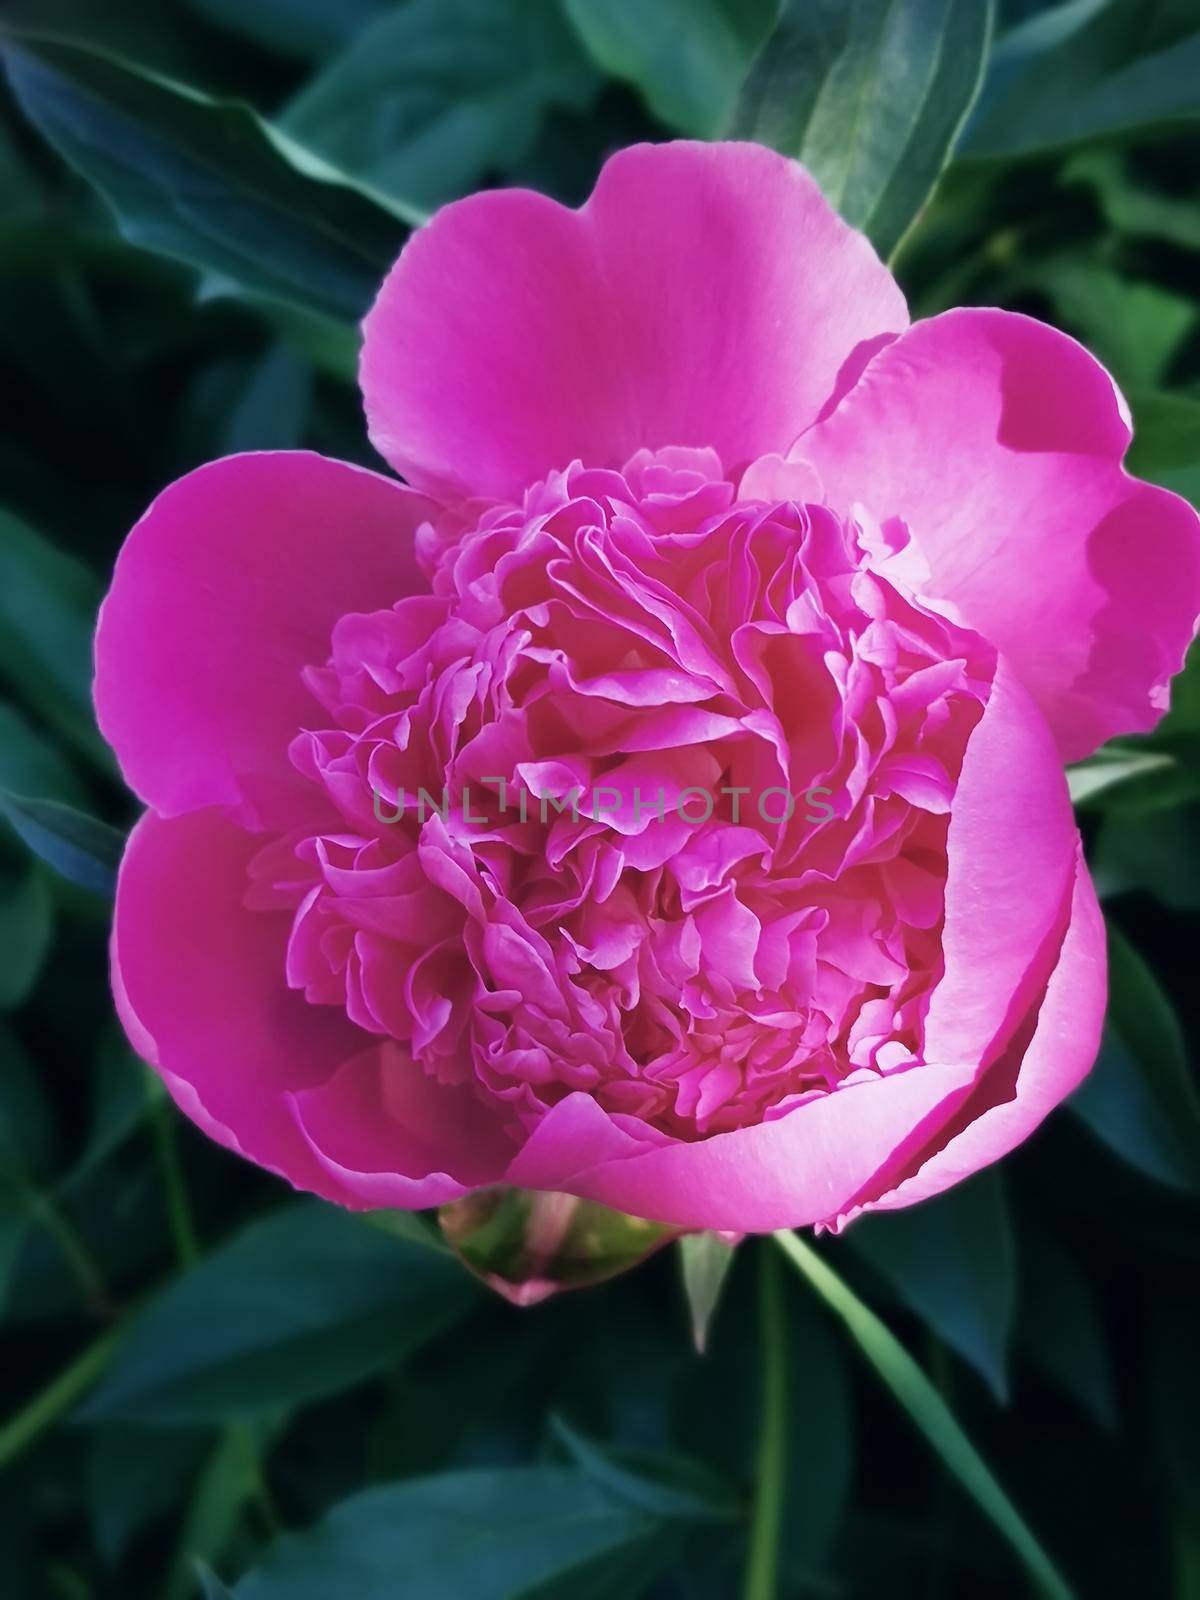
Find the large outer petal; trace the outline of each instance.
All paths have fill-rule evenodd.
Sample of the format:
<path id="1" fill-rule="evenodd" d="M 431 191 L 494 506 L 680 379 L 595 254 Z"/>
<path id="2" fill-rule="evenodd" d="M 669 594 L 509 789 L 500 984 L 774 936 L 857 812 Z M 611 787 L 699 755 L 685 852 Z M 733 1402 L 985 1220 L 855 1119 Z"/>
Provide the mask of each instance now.
<path id="1" fill-rule="evenodd" d="M 412 556 L 414 530 L 437 509 L 421 495 L 380 475 L 304 451 L 227 457 L 192 472 L 163 491 L 132 531 L 120 553 L 97 631 L 95 698 L 99 725 L 117 753 L 130 788 L 163 815 L 175 815 L 207 805 L 236 806 L 243 821 L 287 824 L 310 791 L 288 763 L 288 744 L 320 712 L 300 676 L 302 667 L 326 661 L 332 626 L 345 612 L 382 607 L 425 584 Z"/>
<path id="2" fill-rule="evenodd" d="M 582 1092 L 567 1097 L 547 1115 L 510 1171 L 508 1180 L 523 1186 L 564 1190 L 640 1216 L 685 1227 L 761 1232 L 822 1222 L 840 1213 L 899 1153 L 916 1155 L 961 1105 L 975 1077 L 972 1066 L 925 1065 L 840 1089 L 802 1105 L 780 1119 L 691 1143 L 677 1142 L 620 1152 L 620 1135 L 600 1107 Z"/>
<path id="3" fill-rule="evenodd" d="M 295 1100 L 317 1096 L 317 1114 L 332 1109 L 344 1144 L 355 1146 L 363 1100 L 352 1092 L 367 1063 L 378 1053 L 378 1042 L 350 1023 L 340 1009 L 312 1005 L 284 984 L 284 951 L 290 924 L 289 914 L 247 910 L 244 905 L 247 864 L 262 842 L 212 808 L 168 820 L 147 812 L 130 836 L 119 878 L 112 949 L 113 985 L 119 1011 L 134 1048 L 157 1068 L 178 1105 L 214 1139 L 301 1187 L 351 1207 L 380 1204 L 372 1187 L 320 1155 L 296 1123 Z M 463 1156 L 465 1180 L 478 1183 L 482 1171 L 477 1150 L 461 1137 L 458 1099 L 451 1091 L 444 1105 L 430 1107 L 439 1087 L 431 1084 L 424 1094 L 420 1122 L 407 1129 L 395 1103 L 386 1128 L 392 1173 L 406 1173 L 405 1205 L 435 1204 L 463 1192 L 465 1184 L 446 1172 Z"/>
<path id="4" fill-rule="evenodd" d="M 1081 851 L 1076 861 L 1069 927 L 1037 1016 L 1032 1038 L 1014 1058 L 998 1062 L 994 1072 L 1005 1080 L 1001 1086 L 991 1082 L 989 1073 L 932 1147 L 898 1184 L 869 1199 L 860 1209 L 896 1209 L 933 1196 L 1008 1153 L 1030 1135 L 1048 1113 L 1076 1088 L 1092 1065 L 1098 1049 L 1106 999 L 1106 958 L 1104 922 Z"/>
<path id="5" fill-rule="evenodd" d="M 1167 682 L 1180 666 L 1200 613 L 1200 521 L 1186 501 L 1129 477 L 1120 466 L 1130 435 L 1125 406 L 1108 373 L 1074 340 L 1032 319 L 992 309 L 962 309 L 919 323 L 877 355 L 831 415 L 797 442 L 793 452 L 815 464 L 832 504 L 847 510 L 860 501 L 881 521 L 894 515 L 906 521 L 929 568 L 928 595 L 954 604 L 964 619 L 1009 657 L 1051 724 L 1064 759 L 1080 758 L 1109 736 L 1152 727 L 1167 705 Z"/>
<path id="6" fill-rule="evenodd" d="M 483 192 L 446 207 L 410 239 L 367 319 L 361 373 L 372 440 L 409 482 L 432 491 L 508 498 L 578 456 L 593 465 L 619 465 L 641 447 L 713 446 L 731 471 L 770 451 L 782 451 L 859 369 L 869 351 L 855 348 L 895 333 L 908 323 L 903 297 L 865 239 L 839 220 L 804 169 L 759 145 L 680 143 L 626 148 L 607 161 L 590 201 L 577 212 L 526 190 Z"/>
<path id="7" fill-rule="evenodd" d="M 1078 835 L 1065 778 L 1047 724 L 1005 660 L 1000 659 L 983 716 L 970 736 L 952 808 L 947 845 L 948 865 L 942 945 L 945 972 L 932 997 L 925 1027 L 925 1054 L 929 1060 L 987 1062 L 997 1056 L 1043 990 L 1063 939 L 1073 882 Z"/>
<path id="8" fill-rule="evenodd" d="M 356 1203 L 368 1207 L 420 1208 L 449 1201 L 479 1186 L 497 1182 L 513 1152 L 498 1120 L 468 1085 L 446 1086 L 427 1075 L 397 1044 L 385 1041 L 343 1065 L 329 1082 L 292 1097 L 296 1120 L 315 1157 L 327 1173 L 355 1196 Z"/>

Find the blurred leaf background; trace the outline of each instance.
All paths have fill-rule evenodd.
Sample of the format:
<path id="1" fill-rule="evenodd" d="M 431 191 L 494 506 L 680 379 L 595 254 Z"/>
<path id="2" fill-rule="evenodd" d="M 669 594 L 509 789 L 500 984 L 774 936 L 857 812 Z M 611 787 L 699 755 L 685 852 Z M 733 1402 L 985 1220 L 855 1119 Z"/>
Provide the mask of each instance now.
<path id="1" fill-rule="evenodd" d="M 966 302 L 1023 309 L 1081 338 L 1111 367 L 1138 421 L 1132 470 L 1200 498 L 1200 9 L 1188 0 L 601 0 L 2 0 L 0 137 L 0 366 L 7 413 L 0 464 L 0 1594 L 73 1600 L 318 1600 L 784 1596 L 1200 1595 L 1200 1128 L 1195 1063 L 1200 1031 L 1200 658 L 1183 674 L 1160 730 L 1110 747 L 1070 775 L 1090 858 L 1111 924 L 1112 997 L 1101 1061 L 1069 1107 L 1007 1162 L 939 1200 L 804 1247 L 802 1276 L 756 1247 L 693 1240 L 604 1285 L 520 1311 L 482 1289 L 419 1220 L 380 1227 L 301 1198 L 210 1144 L 173 1112 L 113 1021 L 104 958 L 113 870 L 134 809 L 90 716 L 90 632 L 116 548 L 158 488 L 198 462 L 229 451 L 302 445 L 370 463 L 354 380 L 358 320 L 409 230 L 440 203 L 485 185 L 521 183 L 578 203 L 613 148 L 673 136 L 758 138 L 808 162 L 837 206 L 889 256 L 918 316 Z M 780 1486 L 778 1571 L 755 1564 L 766 1473 Z"/>

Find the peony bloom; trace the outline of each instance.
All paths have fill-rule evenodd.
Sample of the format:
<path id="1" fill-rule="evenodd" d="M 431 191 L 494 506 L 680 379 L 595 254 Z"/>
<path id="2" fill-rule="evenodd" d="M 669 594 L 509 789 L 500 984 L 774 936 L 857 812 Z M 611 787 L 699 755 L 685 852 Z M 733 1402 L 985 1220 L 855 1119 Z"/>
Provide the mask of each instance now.
<path id="1" fill-rule="evenodd" d="M 427 1207 L 494 1183 L 564 1191 L 671 1224 L 748 1231 L 845 1220 L 933 1195 L 1014 1147 L 1082 1079 L 1096 1050 L 1105 997 L 1103 931 L 1061 770 L 1105 739 L 1155 724 L 1200 612 L 1198 519 L 1184 501 L 1124 474 L 1129 415 L 1109 376 L 1079 345 L 1045 325 L 997 310 L 961 309 L 910 327 L 901 293 L 866 241 L 838 220 L 803 169 L 757 146 L 677 144 L 619 152 L 578 213 L 526 191 L 486 192 L 445 208 L 406 247 L 367 320 L 361 373 L 372 440 L 405 483 L 306 453 L 252 454 L 209 464 L 166 490 L 127 539 L 99 625 L 96 696 L 100 722 L 147 811 L 130 838 L 118 889 L 112 979 L 127 1030 L 184 1110 L 216 1139 L 302 1187 L 351 1207 Z"/>

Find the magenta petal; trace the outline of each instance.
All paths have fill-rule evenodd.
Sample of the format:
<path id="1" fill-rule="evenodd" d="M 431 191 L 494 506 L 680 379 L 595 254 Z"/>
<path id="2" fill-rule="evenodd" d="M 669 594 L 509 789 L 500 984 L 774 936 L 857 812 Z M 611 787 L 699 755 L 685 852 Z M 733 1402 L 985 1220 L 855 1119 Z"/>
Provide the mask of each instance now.
<path id="1" fill-rule="evenodd" d="M 944 976 L 932 995 L 925 1028 L 925 1055 L 935 1061 L 986 1060 L 999 1048 L 1044 985 L 1063 936 L 1073 877 L 1078 837 L 1065 778 L 1045 721 L 1004 660 L 1000 662 L 985 713 L 970 737 L 950 820 L 943 938 Z"/>
<path id="2" fill-rule="evenodd" d="M 165 816 L 209 805 L 241 806 L 240 816 L 250 824 L 290 822 L 307 795 L 287 756 L 289 742 L 314 718 L 315 701 L 300 677 L 303 667 L 326 661 L 333 624 L 346 612 L 384 607 L 423 584 L 413 557 L 413 532 L 438 509 L 413 491 L 370 472 L 303 451 L 235 456 L 201 467 L 164 490 L 133 530 L 121 551 L 97 632 L 95 697 L 98 720 L 136 794 Z"/>
<path id="3" fill-rule="evenodd" d="M 346 1062 L 328 1082 L 293 1097 L 297 1122 L 321 1166 L 364 1207 L 422 1208 L 446 1203 L 481 1185 L 497 1182 L 512 1152 L 511 1145 L 470 1087 L 445 1086 L 425 1074 L 401 1048 L 387 1041 Z"/>
<path id="4" fill-rule="evenodd" d="M 571 1093 L 551 1109 L 534 1130 L 505 1175 L 505 1182 L 516 1187 L 546 1190 L 573 1189 L 572 1181 L 580 1171 L 605 1163 L 620 1162 L 647 1149 L 647 1143 L 619 1127 L 589 1094 Z"/>
<path id="5" fill-rule="evenodd" d="M 1109 375 L 1080 345 L 1052 328 L 1022 316 L 990 309 L 962 309 L 922 322 L 877 354 L 832 415 L 797 442 L 794 452 L 817 468 L 831 503 L 846 512 L 861 502 L 879 524 L 894 517 L 906 523 L 931 573 L 924 590 L 934 599 L 952 602 L 963 618 L 1007 655 L 1046 715 L 1065 759 L 1079 759 L 1109 736 L 1151 728 L 1166 708 L 1168 679 L 1179 669 L 1200 613 L 1200 520 L 1182 499 L 1129 477 L 1120 466 L 1130 435 L 1125 406 Z"/>
<path id="6" fill-rule="evenodd" d="M 372 439 L 383 455 L 416 486 L 436 491 L 509 497 L 577 457 L 594 466 L 618 466 L 640 449 L 679 445 L 714 448 L 729 471 L 788 445 L 861 365 L 858 347 L 894 334 L 908 322 L 903 297 L 865 239 L 840 221 L 803 168 L 758 145 L 678 143 L 624 149 L 607 161 L 590 201 L 576 213 L 527 190 L 487 192 L 447 206 L 409 241 L 366 321 L 361 375 Z"/>
<path id="7" fill-rule="evenodd" d="M 844 1087 L 801 1105 L 776 1120 L 691 1142 L 673 1142 L 648 1151 L 627 1140 L 593 1103 L 585 1116 L 582 1096 L 571 1096 L 547 1116 L 534 1137 L 546 1155 L 571 1153 L 580 1165 L 571 1173 L 548 1164 L 535 1170 L 555 1173 L 555 1184 L 576 1194 L 648 1219 L 688 1227 L 760 1232 L 824 1222 L 847 1208 L 876 1174 L 906 1150 L 919 1151 L 960 1106 L 975 1077 L 972 1066 L 926 1065 Z M 510 1181 L 527 1181 L 528 1164 L 521 1159 L 510 1173 Z"/>
<path id="8" fill-rule="evenodd" d="M 217 812 L 208 810 L 168 821 L 146 813 L 130 835 L 119 877 L 112 951 L 114 991 L 132 1046 L 155 1065 L 181 1108 L 219 1141 L 302 1187 L 347 1205 L 357 1198 L 321 1166 L 296 1127 L 287 1097 L 290 1090 L 317 1086 L 371 1041 L 337 1009 L 312 1006 L 283 983 L 284 950 L 291 918 L 286 913 L 248 912 L 243 905 L 249 861 L 262 844 Z"/>
<path id="9" fill-rule="evenodd" d="M 1015 1084 L 993 1103 L 976 1106 L 968 1100 L 955 1119 L 956 1131 L 905 1180 L 870 1203 L 869 1209 L 896 1209 L 933 1196 L 1017 1147 L 1085 1077 L 1098 1051 L 1106 988 L 1105 924 L 1081 853 L 1076 859 L 1069 928 L 1036 1018 L 1036 1028 L 1015 1070 Z M 987 1080 L 979 1084 L 981 1097 L 989 1094 Z"/>

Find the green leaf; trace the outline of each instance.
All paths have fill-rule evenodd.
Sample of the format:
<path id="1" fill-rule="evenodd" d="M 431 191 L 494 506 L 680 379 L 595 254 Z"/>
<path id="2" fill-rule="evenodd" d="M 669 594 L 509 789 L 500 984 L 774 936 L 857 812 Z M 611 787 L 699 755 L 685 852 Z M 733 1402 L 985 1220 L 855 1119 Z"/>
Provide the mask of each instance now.
<path id="1" fill-rule="evenodd" d="M 367 308 L 415 216 L 358 184 L 269 125 L 245 104 L 218 100 L 91 49 L 36 37 L 0 35 L 12 85 L 23 110 L 71 165 L 100 190 L 112 207 L 123 235 L 132 243 L 229 279 L 245 290 L 344 320 L 357 321 Z"/>
<path id="2" fill-rule="evenodd" d="M 179 1543 L 163 1600 L 189 1600 L 194 1593 L 196 1567 L 221 1558 L 230 1546 L 250 1502 L 264 1498 L 260 1448 L 272 1430 L 270 1424 L 254 1426 L 238 1422 L 225 1429 L 216 1443 L 201 1474 L 182 1521 Z"/>
<path id="3" fill-rule="evenodd" d="M 534 1600 L 567 1600 L 567 1596 L 640 1595 L 657 1572 L 650 1543 L 663 1540 L 664 1522 L 607 1493 L 578 1468 L 505 1466 L 417 1479 L 367 1490 L 340 1504 L 313 1531 L 280 1539 L 259 1567 L 235 1586 L 235 1600 L 327 1600 L 336 1593 L 360 1600 L 393 1600 L 405 1594 L 427 1600 Z M 636 1558 L 622 1588 L 591 1586 L 597 1569 L 631 1554 Z"/>
<path id="4" fill-rule="evenodd" d="M 1150 969 L 1112 922 L 1108 924 L 1109 1000 L 1104 1039 L 1096 1065 L 1067 1103 L 1097 1137 L 1137 1169 L 1167 1185 L 1191 1193 L 1200 1192 L 1200 1105 L 1177 1017 Z"/>
<path id="5" fill-rule="evenodd" d="M 55 1121 L 43 1077 L 9 1026 L 0 1020 L 0 1313 L 8 1306 L 9 1289 L 23 1257 L 26 1242 L 38 1225 L 53 1228 L 57 1214 L 41 1186 L 55 1165 L 57 1138 Z"/>
<path id="6" fill-rule="evenodd" d="M 1025 1271 L 1018 1328 L 1020 1343 L 1032 1362 L 1104 1427 L 1113 1428 L 1117 1422 L 1117 1403 L 1103 1314 L 1089 1282 L 1072 1255 L 1039 1230 L 1034 1230 L 1022 1244 Z"/>
<path id="7" fill-rule="evenodd" d="M 233 1600 L 232 1593 L 204 1562 L 196 1562 L 196 1574 L 201 1600 Z"/>
<path id="8" fill-rule="evenodd" d="M 997 44 L 984 92 L 962 143 L 965 154 L 994 157 L 1031 153 L 1097 138 L 1136 135 L 1171 122 L 1194 119 L 1200 111 L 1200 18 L 1193 0 L 1165 0 L 1150 7 L 1142 0 L 1068 0 L 1011 30 Z"/>
<path id="9" fill-rule="evenodd" d="M 391 1235 L 448 1257 L 452 1256 L 453 1252 L 437 1225 L 436 1213 L 429 1215 L 418 1212 L 398 1210 L 381 1210 L 359 1213 L 361 1220 Z"/>
<path id="10" fill-rule="evenodd" d="M 1167 774 L 1177 765 L 1171 756 L 1163 752 L 1132 749 L 1111 746 L 1100 749 L 1092 756 L 1067 768 L 1068 790 L 1075 806 L 1093 805 L 1103 797 L 1111 797 L 1111 791 L 1152 773 Z"/>
<path id="11" fill-rule="evenodd" d="M 155 1098 L 165 1094 L 161 1078 L 135 1055 L 115 1022 L 102 1039 L 97 1052 L 91 1113 L 86 1144 L 69 1174 L 60 1183 L 60 1193 L 66 1193 L 80 1186 L 119 1149 L 145 1118 Z"/>
<path id="12" fill-rule="evenodd" d="M 144 1528 L 179 1505 L 205 1451 L 209 1436 L 198 1430 L 175 1430 L 116 1427 L 94 1429 L 88 1441 L 86 1463 L 86 1501 L 97 1546 L 107 1562 L 116 1562 L 133 1538 Z"/>
<path id="13" fill-rule="evenodd" d="M 118 1361 L 86 1411 L 89 1418 L 169 1424 L 211 1423 L 298 1405 L 349 1386 L 399 1364 L 409 1352 L 442 1332 L 474 1305 L 478 1291 L 454 1261 L 361 1224 L 354 1216 L 307 1200 L 258 1221 L 168 1287 L 139 1313 Z"/>
<path id="14" fill-rule="evenodd" d="M 1007 1363 L 1015 1300 L 1016 1248 L 1002 1181 L 996 1171 L 987 1171 L 926 1202 L 892 1212 L 875 1212 L 857 1219 L 847 1234 L 848 1243 L 862 1254 L 909 1307 L 981 1374 L 999 1400 L 1008 1398 Z"/>
<path id="15" fill-rule="evenodd" d="M 4 1312 L 14 1272 L 25 1244 L 29 1222 L 27 1211 L 19 1196 L 12 1193 L 4 1183 L 0 1181 L 0 1316 Z"/>
<path id="16" fill-rule="evenodd" d="M 85 792 L 67 758 L 10 706 L 0 703 L 0 789 L 43 799 L 51 798 L 74 806 L 85 804 Z"/>
<path id="17" fill-rule="evenodd" d="M 49 946 L 53 923 L 51 901 L 42 872 L 35 864 L 27 864 L 15 873 L 10 872 L 5 862 L 0 861 L 0 1010 L 13 1009 L 24 1001 L 37 979 Z"/>
<path id="18" fill-rule="evenodd" d="M 6 1468 L 87 1394 L 112 1359 L 124 1335 L 124 1325 L 120 1324 L 105 1331 L 17 1412 L 0 1426 L 0 1470 Z"/>
<path id="19" fill-rule="evenodd" d="M 1134 393 L 1129 397 L 1135 421 L 1134 438 L 1126 462 L 1129 472 L 1173 490 L 1200 506 L 1200 400 L 1188 396 L 1159 392 Z"/>
<path id="20" fill-rule="evenodd" d="M 309 362 L 284 343 L 276 343 L 254 365 L 226 421 L 221 442 L 221 454 L 235 454 L 249 451 L 295 449 L 303 444 L 313 395 L 313 370 Z"/>
<path id="21" fill-rule="evenodd" d="M 678 1241 L 684 1289 L 689 1309 L 694 1344 L 698 1352 L 703 1353 L 713 1315 L 734 1258 L 734 1248 L 712 1232 L 685 1235 Z"/>
<path id="22" fill-rule="evenodd" d="M 379 189 L 417 207 L 430 208 L 472 190 L 500 166 L 519 160 L 533 143 L 548 112 L 554 107 L 583 110 L 593 101 L 601 83 L 564 20 L 558 0 L 408 0 L 361 35 L 301 92 L 284 114 L 281 125 L 298 140 Z"/>
<path id="23" fill-rule="evenodd" d="M 88 755 L 109 766 L 111 760 L 96 731 L 91 708 L 92 638 L 101 585 L 87 568 L 58 549 L 9 512 L 0 509 L 0 674 L 38 713 Z"/>
<path id="24" fill-rule="evenodd" d="M 650 7 L 638 0 L 566 0 L 567 13 L 592 56 L 607 72 L 635 86 L 653 113 L 669 126 L 702 137 L 715 137 L 726 124 L 749 66 L 776 19 L 780 0 L 658 0 Z"/>
<path id="25" fill-rule="evenodd" d="M 124 837 L 119 831 L 102 822 L 58 801 L 30 799 L 0 789 L 0 812 L 31 851 L 67 881 L 92 892 L 111 896 L 115 887 L 116 874 L 124 844 Z"/>
<path id="26" fill-rule="evenodd" d="M 1151 282 L 1128 278 L 1089 257 L 1064 257 L 1037 265 L 1022 278 L 1031 286 L 1048 295 L 1055 307 L 1055 320 L 1067 330 L 1078 335 L 1111 370 L 1122 387 L 1134 389 L 1154 386 L 1161 382 L 1174 357 L 1197 323 L 1195 300 Z"/>
<path id="27" fill-rule="evenodd" d="M 1096 837 L 1092 855 L 1093 878 L 1099 895 L 1105 900 L 1124 892 L 1141 891 L 1155 894 L 1163 903 L 1185 911 L 1200 908 L 1200 857 L 1195 848 L 1200 807 L 1192 802 L 1162 810 L 1156 809 L 1141 813 L 1116 809 L 1104 818 Z"/>
<path id="28" fill-rule="evenodd" d="M 321 61 L 350 40 L 385 10 L 392 0 L 252 0 L 186 0 L 191 9 L 210 22 L 241 35 L 268 50 L 307 60 Z"/>
<path id="29" fill-rule="evenodd" d="M 790 1231 L 775 1233 L 779 1246 L 846 1327 L 857 1346 L 957 1480 L 1021 1558 L 1037 1593 L 1051 1600 L 1070 1600 L 1070 1589 L 970 1441 L 933 1384 L 882 1321 L 860 1301 L 820 1256 Z"/>
<path id="30" fill-rule="evenodd" d="M 27 1180 L 43 1175 L 52 1164 L 55 1143 L 54 1120 L 41 1075 L 9 1026 L 0 1021 L 0 1179 L 6 1182 Z"/>
<path id="31" fill-rule="evenodd" d="M 765 143 L 805 163 L 844 219 L 866 232 L 882 255 L 891 255 L 937 183 L 979 87 L 991 32 L 990 0 L 790 0 L 752 69 L 733 116 L 733 133 Z"/>
<path id="32" fill-rule="evenodd" d="M 1200 210 L 1191 196 L 1184 197 L 1153 187 L 1143 174 L 1130 174 L 1129 152 L 1114 148 L 1097 147 L 1078 151 L 1063 167 L 1063 182 L 1084 184 L 1090 187 L 1098 200 L 1107 225 L 1117 233 L 1163 240 L 1186 250 L 1200 250 Z"/>
<path id="33" fill-rule="evenodd" d="M 1200 1319 L 1190 1298 L 1167 1294 L 1152 1308 L 1149 1344 L 1150 1364 L 1150 1409 L 1158 1446 L 1157 1458 L 1162 1464 L 1166 1497 L 1173 1502 L 1178 1524 L 1178 1579 L 1174 1592 L 1181 1600 L 1194 1600 L 1196 1578 L 1200 1573 L 1200 1441 L 1194 1421 L 1200 1413 L 1200 1380 L 1194 1355 L 1200 1338 Z"/>
<path id="34" fill-rule="evenodd" d="M 572 1462 L 611 1497 L 662 1520 L 702 1521 L 737 1520 L 742 1510 L 726 1485 L 715 1481 L 703 1467 L 685 1458 L 636 1456 L 627 1462 L 586 1438 L 560 1417 L 551 1418 L 553 1432 Z"/>

